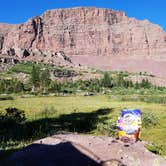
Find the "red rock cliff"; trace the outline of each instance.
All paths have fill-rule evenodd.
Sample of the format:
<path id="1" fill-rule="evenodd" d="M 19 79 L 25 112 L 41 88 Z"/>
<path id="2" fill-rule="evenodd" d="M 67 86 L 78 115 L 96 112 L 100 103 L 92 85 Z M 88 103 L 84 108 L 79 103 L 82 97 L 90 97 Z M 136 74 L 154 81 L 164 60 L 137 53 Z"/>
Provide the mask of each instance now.
<path id="1" fill-rule="evenodd" d="M 142 56 L 162 56 L 166 55 L 166 34 L 158 25 L 152 24 L 148 21 L 139 21 L 132 18 L 128 18 L 123 12 L 108 10 L 110 9 L 84 8 L 74 8 L 72 9 L 65 9 L 51 10 L 46 12 L 40 17 L 35 17 L 29 20 L 24 24 L 13 26 L 6 33 L 2 42 L 2 32 L 0 42 L 3 47 L 2 49 L 7 48 L 15 47 L 22 48 L 35 48 L 51 50 L 57 51 L 58 50 L 63 50 L 69 55 L 82 55 L 115 56 L 119 55 L 124 56 L 124 55 L 129 56 L 129 55 L 133 56 L 137 55 Z M 1 24 L 0 30 L 1 32 L 3 27 Z"/>
<path id="2" fill-rule="evenodd" d="M 79 58 L 84 57 L 93 57 L 91 56 L 100 57 L 125 58 L 130 57 L 131 59 L 144 58 L 166 61 L 166 33 L 157 25 L 153 24 L 146 20 L 142 21 L 139 21 L 133 18 L 128 18 L 124 12 L 114 11 L 108 9 L 88 8 L 74 8 L 70 9 L 64 9 L 52 10 L 46 11 L 43 15 L 39 17 L 35 17 L 27 21 L 26 23 L 18 25 L 0 25 L 0 48 L 2 53 L 4 53 L 10 48 L 16 48 L 16 50 L 19 48 L 33 49 L 37 48 L 42 50 L 59 51 L 64 51 L 66 55 Z M 96 64 L 99 63 L 96 59 Z"/>

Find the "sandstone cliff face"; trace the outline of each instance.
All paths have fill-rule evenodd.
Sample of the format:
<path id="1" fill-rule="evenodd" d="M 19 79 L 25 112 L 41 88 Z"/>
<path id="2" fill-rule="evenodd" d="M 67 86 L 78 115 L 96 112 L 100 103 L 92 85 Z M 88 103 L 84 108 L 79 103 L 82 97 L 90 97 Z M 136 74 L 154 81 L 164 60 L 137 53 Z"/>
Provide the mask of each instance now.
<path id="1" fill-rule="evenodd" d="M 66 55 L 73 57 L 91 57 L 96 56 L 103 57 L 116 58 L 131 58 L 135 59 L 140 58 L 140 59 L 145 58 L 149 59 L 166 61 L 166 33 L 157 25 L 153 24 L 146 20 L 142 21 L 139 21 L 133 18 L 128 18 L 124 12 L 114 11 L 106 9 L 90 8 L 74 8 L 70 9 L 64 9 L 52 10 L 45 12 L 42 16 L 33 18 L 27 21 L 26 23 L 18 25 L 0 25 L 0 50 L 4 55 L 9 48 L 15 48 L 17 56 L 22 56 L 18 50 L 21 49 L 34 49 L 56 51 L 64 51 Z"/>
<path id="2" fill-rule="evenodd" d="M 43 50 L 51 50 L 56 51 L 63 50 L 67 55 L 71 55 L 110 56 L 146 56 L 154 58 L 158 57 L 165 58 L 166 54 L 166 33 L 158 26 L 151 23 L 147 21 L 139 21 L 132 18 L 128 18 L 123 12 L 114 11 L 106 9 L 88 8 L 74 8 L 72 9 L 65 9 L 51 10 L 46 12 L 40 17 L 35 17 L 29 20 L 24 24 L 14 26 L 13 25 L 3 37 L 2 33 L 2 24 L 0 27 L 0 49 L 5 50 L 9 48 L 37 48 Z"/>

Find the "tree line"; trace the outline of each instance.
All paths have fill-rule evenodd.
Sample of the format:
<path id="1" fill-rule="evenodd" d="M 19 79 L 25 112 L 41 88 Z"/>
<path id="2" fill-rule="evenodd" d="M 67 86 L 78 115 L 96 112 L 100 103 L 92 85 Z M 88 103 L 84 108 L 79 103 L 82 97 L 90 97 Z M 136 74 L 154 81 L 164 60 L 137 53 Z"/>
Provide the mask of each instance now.
<path id="1" fill-rule="evenodd" d="M 111 89 L 115 87 L 129 88 L 131 87 L 136 89 L 143 88 L 149 88 L 154 86 L 146 79 L 143 79 L 139 84 L 138 82 L 134 83 L 130 80 L 125 79 L 124 77 L 124 73 L 121 72 L 112 77 L 109 72 L 104 72 L 103 77 L 100 79 L 81 80 L 64 82 L 60 82 L 51 80 L 50 72 L 48 68 L 41 68 L 38 66 L 34 65 L 32 69 L 30 74 L 30 78 L 28 83 L 24 83 L 15 78 L 16 79 L 0 79 L 0 93 L 18 93 L 23 92 L 31 93 L 35 92 L 48 93 L 62 93 L 60 92 L 67 93 L 72 93 L 79 90 L 91 92 L 101 92 L 105 89 Z"/>

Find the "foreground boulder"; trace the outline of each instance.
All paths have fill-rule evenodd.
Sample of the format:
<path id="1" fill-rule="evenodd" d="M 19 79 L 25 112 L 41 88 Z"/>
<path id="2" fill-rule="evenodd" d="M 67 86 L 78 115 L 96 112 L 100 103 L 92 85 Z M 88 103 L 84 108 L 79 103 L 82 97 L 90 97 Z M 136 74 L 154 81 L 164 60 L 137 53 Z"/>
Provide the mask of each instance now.
<path id="1" fill-rule="evenodd" d="M 56 135 L 39 140 L 17 152 L 16 152 L 8 159 L 7 163 L 14 164 L 17 166 L 30 166 L 28 165 L 34 166 L 38 165 L 43 166 L 165 166 L 166 162 L 163 158 L 150 152 L 144 147 L 144 143 L 139 142 L 132 144 L 127 144 L 109 137 L 99 136 L 78 135 L 74 134 L 67 134 L 65 135 Z"/>

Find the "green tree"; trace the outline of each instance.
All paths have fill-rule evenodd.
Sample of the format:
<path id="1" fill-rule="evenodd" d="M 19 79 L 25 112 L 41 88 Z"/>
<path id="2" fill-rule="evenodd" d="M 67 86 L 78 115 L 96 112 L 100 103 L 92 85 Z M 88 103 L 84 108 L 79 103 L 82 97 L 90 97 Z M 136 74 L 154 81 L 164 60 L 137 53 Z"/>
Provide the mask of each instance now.
<path id="1" fill-rule="evenodd" d="M 117 76 L 116 85 L 122 87 L 124 86 L 125 82 L 124 77 L 122 72 L 120 72 Z"/>
<path id="2" fill-rule="evenodd" d="M 113 80 L 109 73 L 107 72 L 105 72 L 102 80 L 102 84 L 104 87 L 111 88 L 113 87 Z"/>
<path id="3" fill-rule="evenodd" d="M 135 89 L 139 89 L 140 87 L 140 85 L 137 81 L 135 84 Z"/>
<path id="4" fill-rule="evenodd" d="M 149 79 L 143 79 L 140 84 L 140 86 L 144 88 L 148 88 L 152 87 L 152 84 L 147 80 Z"/>
<path id="5" fill-rule="evenodd" d="M 49 91 L 52 92 L 61 92 L 61 84 L 56 81 L 51 81 L 51 82 L 49 86 Z"/>
<path id="6" fill-rule="evenodd" d="M 40 84 L 44 90 L 45 92 L 47 87 L 48 90 L 48 88 L 51 80 L 50 79 L 50 73 L 48 69 L 43 69 L 41 73 L 40 74 Z"/>
<path id="7" fill-rule="evenodd" d="M 37 88 L 39 88 L 40 84 L 40 68 L 39 67 L 34 65 L 31 72 L 31 81 L 33 85 L 33 91 Z"/>
<path id="8" fill-rule="evenodd" d="M 123 82 L 123 86 L 126 88 L 133 87 L 133 82 L 130 80 L 124 80 Z"/>
<path id="9" fill-rule="evenodd" d="M 20 92 L 24 90 L 24 84 L 19 81 L 20 80 L 14 79 L 0 79 L 0 93 L 16 93 Z"/>

